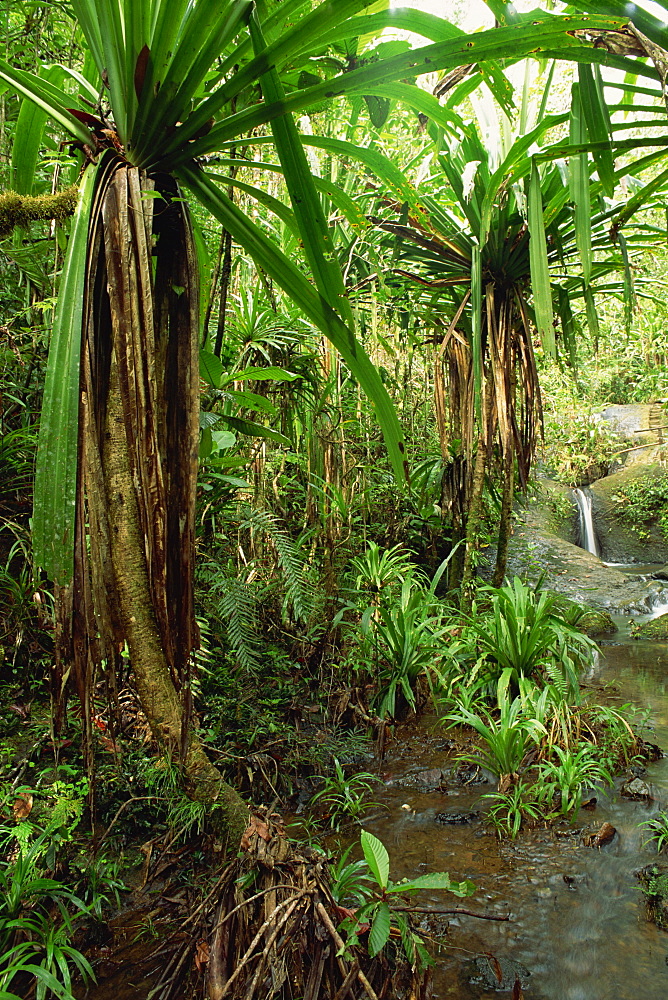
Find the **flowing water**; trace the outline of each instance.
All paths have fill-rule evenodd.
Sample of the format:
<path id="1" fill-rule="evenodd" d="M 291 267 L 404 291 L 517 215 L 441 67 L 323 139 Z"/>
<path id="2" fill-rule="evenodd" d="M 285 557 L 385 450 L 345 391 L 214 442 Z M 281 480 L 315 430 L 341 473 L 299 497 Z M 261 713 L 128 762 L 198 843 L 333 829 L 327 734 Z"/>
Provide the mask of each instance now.
<path id="1" fill-rule="evenodd" d="M 599 548 L 594 526 L 592 508 L 592 500 L 591 495 L 578 488 L 573 491 L 578 508 L 580 524 L 580 534 L 582 542 L 581 547 L 587 551 L 597 556 L 599 555 Z"/>
<path id="2" fill-rule="evenodd" d="M 480 796 L 495 789 L 491 784 L 463 788 L 447 780 L 446 791 L 424 792 L 401 783 L 407 775 L 429 768 L 449 769 L 447 731 L 437 727 L 435 718 L 425 719 L 413 733 L 388 761 L 387 788 L 381 797 L 388 811 L 367 825 L 389 848 L 394 877 L 413 877 L 427 871 L 448 871 L 453 878 L 472 878 L 477 893 L 468 901 L 433 892 L 421 905 L 437 907 L 462 906 L 492 915 L 511 914 L 507 922 L 489 922 L 462 915 L 450 919 L 447 949 L 439 956 L 433 997 L 455 997 L 467 1000 L 500 997 L 502 993 L 471 983 L 473 956 L 490 952 L 500 960 L 519 962 L 530 972 L 523 993 L 530 1000 L 664 1000 L 668 995 L 668 935 L 647 921 L 635 870 L 657 859 L 655 849 L 643 845 L 646 834 L 639 824 L 668 802 L 668 759 L 648 765 L 646 777 L 655 800 L 650 805 L 620 797 L 621 777 L 607 796 L 599 794 L 594 812 L 581 811 L 576 826 L 522 833 L 516 842 L 499 843 L 484 816 L 485 802 Z M 668 750 L 668 644 L 632 641 L 623 622 L 617 637 L 603 646 L 603 654 L 586 680 L 595 701 L 616 706 L 631 702 L 646 711 L 652 728 L 645 737 Z M 614 841 L 600 849 L 582 846 L 581 827 L 597 830 L 607 820 L 618 830 Z M 482 816 L 464 825 L 444 825 L 436 820 L 438 813 L 480 811 Z"/>

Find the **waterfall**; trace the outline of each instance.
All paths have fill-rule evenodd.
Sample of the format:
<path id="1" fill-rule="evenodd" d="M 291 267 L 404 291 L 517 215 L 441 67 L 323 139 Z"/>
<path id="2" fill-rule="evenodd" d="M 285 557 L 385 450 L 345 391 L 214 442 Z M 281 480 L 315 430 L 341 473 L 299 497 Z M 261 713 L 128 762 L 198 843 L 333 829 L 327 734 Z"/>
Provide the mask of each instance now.
<path id="1" fill-rule="evenodd" d="M 599 550 L 593 523 L 591 495 L 585 493 L 580 489 L 575 489 L 574 494 L 578 506 L 581 532 L 582 547 L 594 555 L 599 556 Z"/>

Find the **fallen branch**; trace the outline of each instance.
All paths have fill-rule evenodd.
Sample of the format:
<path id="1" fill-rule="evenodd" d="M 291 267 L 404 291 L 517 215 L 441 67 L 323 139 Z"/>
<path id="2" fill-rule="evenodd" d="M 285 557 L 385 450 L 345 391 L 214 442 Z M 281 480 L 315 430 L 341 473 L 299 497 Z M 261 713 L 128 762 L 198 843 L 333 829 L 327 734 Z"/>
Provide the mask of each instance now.
<path id="1" fill-rule="evenodd" d="M 336 930 L 322 902 L 318 901 L 316 904 L 316 909 L 322 920 L 337 946 L 338 951 L 345 950 L 345 943 Z M 371 986 L 368 980 L 360 968 L 357 972 L 357 978 L 362 985 L 370 1000 L 378 1000 L 377 995 Z"/>
<path id="2" fill-rule="evenodd" d="M 506 922 L 510 920 L 510 914 L 502 915 L 483 914 L 460 907 L 447 909 L 433 908 L 409 907 L 393 907 L 392 912 L 418 913 L 442 915 L 465 915 L 474 917 L 480 919 L 502 922 Z"/>

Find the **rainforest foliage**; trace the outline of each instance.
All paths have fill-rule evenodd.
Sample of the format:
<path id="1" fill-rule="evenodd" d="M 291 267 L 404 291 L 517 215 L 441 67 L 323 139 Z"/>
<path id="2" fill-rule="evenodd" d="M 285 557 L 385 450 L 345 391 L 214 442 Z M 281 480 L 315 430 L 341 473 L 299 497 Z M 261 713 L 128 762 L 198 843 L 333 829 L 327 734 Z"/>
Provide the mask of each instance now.
<path id="1" fill-rule="evenodd" d="M 307 810 L 304 830 L 336 830 L 364 816 L 377 779 L 359 760 L 373 738 L 381 760 L 394 723 L 431 703 L 445 725 L 465 727 L 479 742 L 464 756 L 496 776 L 488 814 L 501 834 L 516 837 L 524 825 L 577 816 L 587 787 L 610 783 L 616 770 L 644 750 L 625 714 L 583 702 L 578 679 L 596 651 L 577 625 L 581 612 L 507 574 L 514 510 L 534 489 L 538 465 L 569 486 L 604 475 L 618 446 L 591 413 L 605 403 L 656 402 L 668 394 L 665 304 L 668 28 L 655 14 L 611 0 L 583 0 L 558 10 L 487 0 L 486 22 L 453 7 L 451 24 L 430 11 L 439 4 L 361 0 L 33 0 L 1 4 L 0 140 L 0 879 L 7 890 L 0 911 L 0 993 L 71 998 L 74 983 L 95 976 L 75 935 L 118 905 L 136 846 L 158 828 L 174 850 L 188 842 L 204 855 L 283 836 L 271 808 L 248 823 L 249 804 Z M 349 964 L 321 961 L 334 993 L 349 976 L 365 994 L 405 961 L 421 974 L 429 957 L 405 910 L 392 910 L 389 894 L 413 889 L 390 881 L 386 848 L 365 831 L 359 860 L 336 862 L 326 886 L 302 856 L 304 878 L 314 879 L 312 918 Z M 617 498 L 664 524 L 665 482 Z M 221 968 L 207 971 L 210 996 L 235 995 Z M 252 991 L 264 968 L 241 963 L 235 989 Z M 470 886 L 438 873 L 429 887 L 467 895 Z M 158 995 L 180 989 L 184 965 L 174 961 Z M 300 967 L 304 995 L 318 996 L 315 971 Z"/>

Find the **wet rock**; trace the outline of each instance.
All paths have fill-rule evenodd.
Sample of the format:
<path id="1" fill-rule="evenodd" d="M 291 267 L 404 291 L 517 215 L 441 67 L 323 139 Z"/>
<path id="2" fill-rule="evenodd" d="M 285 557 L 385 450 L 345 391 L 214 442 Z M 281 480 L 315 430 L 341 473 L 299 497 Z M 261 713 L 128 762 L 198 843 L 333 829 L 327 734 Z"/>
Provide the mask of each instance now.
<path id="1" fill-rule="evenodd" d="M 475 763 L 466 761 L 462 761 L 457 766 L 453 774 L 454 779 L 461 785 L 471 785 L 485 782 L 485 776 L 481 768 Z"/>
<path id="2" fill-rule="evenodd" d="M 598 848 L 612 841 L 616 834 L 616 828 L 606 821 L 601 826 L 596 833 L 583 837 L 584 845 Z"/>
<path id="3" fill-rule="evenodd" d="M 668 614 L 662 614 L 653 619 L 635 627 L 632 633 L 632 639 L 646 639 L 658 641 L 668 641 Z"/>
<path id="4" fill-rule="evenodd" d="M 642 800 L 649 801 L 653 799 L 649 786 L 645 781 L 638 777 L 634 777 L 623 784 L 621 788 L 621 795 L 634 800 Z"/>
<path id="5" fill-rule="evenodd" d="M 658 580 L 639 579 L 617 568 L 604 565 L 598 557 L 544 529 L 527 522 L 518 526 L 510 544 L 508 574 L 518 575 L 529 582 L 542 581 L 543 588 L 562 594 L 579 604 L 610 612 L 647 614 L 656 603 L 662 603 L 667 596 L 665 584 Z M 650 561 L 660 560 L 660 556 L 648 556 L 645 551 L 645 560 Z"/>
<path id="6" fill-rule="evenodd" d="M 435 821 L 441 824 L 448 825 L 465 825 L 470 823 L 479 818 L 479 812 L 475 811 L 471 812 L 441 812 L 435 816 Z"/>
<path id="7" fill-rule="evenodd" d="M 430 769 L 408 774 L 400 778 L 396 779 L 391 783 L 398 786 L 415 788 L 421 791 L 432 791 L 440 788 L 444 782 L 445 776 L 443 771 L 439 768 Z"/>
<path id="8" fill-rule="evenodd" d="M 583 873 L 572 875 L 564 874 L 562 877 L 564 882 L 570 890 L 575 891 L 581 886 L 588 885 L 589 880 L 587 875 Z"/>
<path id="9" fill-rule="evenodd" d="M 473 969 L 469 982 L 497 992 L 511 992 L 514 988 L 517 981 L 522 988 L 526 988 L 528 984 L 530 973 L 522 964 L 513 960 L 504 958 L 498 958 L 492 955 L 478 955 L 473 963 Z"/>
<path id="10" fill-rule="evenodd" d="M 640 883 L 645 899 L 647 918 L 661 929 L 668 930 L 668 865 L 650 864 L 635 873 Z"/>

